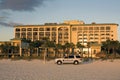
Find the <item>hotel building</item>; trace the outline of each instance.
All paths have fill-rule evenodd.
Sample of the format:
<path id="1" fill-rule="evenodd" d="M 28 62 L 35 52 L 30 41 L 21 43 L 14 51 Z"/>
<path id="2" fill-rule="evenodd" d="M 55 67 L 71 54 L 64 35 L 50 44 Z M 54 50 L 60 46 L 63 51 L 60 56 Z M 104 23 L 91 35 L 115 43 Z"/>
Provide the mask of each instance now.
<path id="1" fill-rule="evenodd" d="M 20 25 L 14 26 L 14 34 L 15 38 L 24 38 L 29 39 L 33 41 L 37 40 L 41 40 L 43 37 L 47 37 L 51 40 L 49 41 L 55 41 L 58 45 L 58 43 L 60 44 L 64 44 L 68 42 L 71 43 L 71 42 L 75 44 L 77 44 L 77 42 L 79 42 L 84 45 L 87 45 L 88 42 L 95 42 L 99 44 L 101 44 L 101 42 L 108 40 L 106 39 L 114 40 L 118 40 L 117 32 L 118 24 L 114 23 L 98 23 L 100 24 L 94 23 L 96 22 L 90 24 L 86 24 L 82 21 L 75 20 L 72 20 L 68 21 L 64 21 L 64 22 L 59 24 L 55 23 L 46 23 L 43 25 Z"/>

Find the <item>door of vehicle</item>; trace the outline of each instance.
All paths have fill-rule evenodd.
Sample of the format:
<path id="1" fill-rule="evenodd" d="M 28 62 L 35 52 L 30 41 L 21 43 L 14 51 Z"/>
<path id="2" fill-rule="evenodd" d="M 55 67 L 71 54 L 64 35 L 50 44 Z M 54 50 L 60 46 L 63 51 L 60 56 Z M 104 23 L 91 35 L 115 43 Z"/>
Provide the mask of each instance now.
<path id="1" fill-rule="evenodd" d="M 74 56 L 67 56 L 69 57 L 65 57 L 63 61 L 63 63 L 73 63 L 74 59 Z"/>
<path id="2" fill-rule="evenodd" d="M 73 63 L 74 61 L 74 56 L 69 56 L 69 61 L 68 59 L 69 63 Z"/>

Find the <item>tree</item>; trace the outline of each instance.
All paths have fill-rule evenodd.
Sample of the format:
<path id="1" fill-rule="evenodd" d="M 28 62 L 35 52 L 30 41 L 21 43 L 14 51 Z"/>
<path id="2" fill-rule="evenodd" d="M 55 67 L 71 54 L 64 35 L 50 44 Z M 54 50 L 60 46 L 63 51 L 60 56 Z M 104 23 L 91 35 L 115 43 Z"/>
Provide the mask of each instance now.
<path id="1" fill-rule="evenodd" d="M 42 39 L 43 44 L 40 46 L 43 47 L 45 49 L 44 54 L 44 63 L 46 63 L 46 59 L 47 51 L 48 46 L 49 38 L 45 37 L 43 38 Z"/>
<path id="2" fill-rule="evenodd" d="M 102 43 L 102 50 L 103 50 L 107 52 L 107 55 L 111 53 L 114 54 L 114 58 L 116 58 L 116 50 L 119 48 L 119 41 L 114 41 L 114 40 L 106 40 L 105 42 Z M 107 57 L 109 57 L 107 56 Z"/>
<path id="3" fill-rule="evenodd" d="M 79 42 L 77 42 L 76 47 L 77 45 L 77 49 L 78 47 L 81 52 L 81 56 L 83 57 L 83 48 L 86 47 Z"/>
<path id="4" fill-rule="evenodd" d="M 114 58 L 116 58 L 116 51 L 119 47 L 119 41 L 114 41 L 112 40 L 110 44 L 111 50 L 112 48 L 112 53 L 114 54 Z"/>
<path id="5" fill-rule="evenodd" d="M 107 41 L 102 42 L 102 50 L 106 52 L 108 54 L 109 54 L 110 48 L 110 40 L 105 40 Z"/>
<path id="6" fill-rule="evenodd" d="M 56 44 L 56 48 L 55 49 L 57 54 L 58 52 L 58 55 L 63 46 L 60 44 Z M 61 56 L 62 55 L 60 55 L 60 56 Z"/>
<path id="7" fill-rule="evenodd" d="M 75 54 L 74 53 L 75 44 L 74 43 L 70 43 L 70 47 L 72 52 L 71 53 L 71 54 Z"/>
<path id="8" fill-rule="evenodd" d="M 71 44 L 69 43 L 64 43 L 66 44 L 62 47 L 65 49 L 65 53 L 70 54 L 70 50 Z"/>
<path id="9" fill-rule="evenodd" d="M 6 56 L 14 55 L 14 53 L 16 50 L 17 49 L 18 51 L 18 46 L 11 45 L 11 43 L 5 43 L 1 45 L 0 44 L 1 53 L 3 53 L 3 55 L 8 55 Z"/>
<path id="10" fill-rule="evenodd" d="M 89 49 L 91 45 L 90 46 L 90 42 L 87 43 L 88 53 L 88 59 L 90 56 Z"/>
<path id="11" fill-rule="evenodd" d="M 26 51 L 28 56 L 31 56 L 31 49 L 35 48 L 33 46 L 33 45 L 32 41 L 29 39 L 23 38 L 21 39 L 20 52 L 20 56 L 22 56 L 22 52 L 25 51 Z M 28 46 L 26 45 L 24 45 L 24 48 L 22 44 L 28 44 Z"/>
<path id="12" fill-rule="evenodd" d="M 67 54 L 71 54 L 71 52 L 74 54 L 74 50 L 73 50 L 75 46 L 73 43 L 64 43 L 66 44 L 62 45 L 63 53 L 64 56 L 67 52 Z M 70 48 L 72 50 L 70 53 Z"/>
<path id="13" fill-rule="evenodd" d="M 37 40 L 30 43 L 31 48 L 36 49 L 37 53 L 36 51 L 37 56 L 39 56 L 39 47 L 43 44 L 42 41 Z"/>
<path id="14" fill-rule="evenodd" d="M 2 53 L 6 55 L 9 55 L 11 44 L 10 43 L 6 43 L 4 44 L 3 44 L 0 46 L 1 50 Z"/>

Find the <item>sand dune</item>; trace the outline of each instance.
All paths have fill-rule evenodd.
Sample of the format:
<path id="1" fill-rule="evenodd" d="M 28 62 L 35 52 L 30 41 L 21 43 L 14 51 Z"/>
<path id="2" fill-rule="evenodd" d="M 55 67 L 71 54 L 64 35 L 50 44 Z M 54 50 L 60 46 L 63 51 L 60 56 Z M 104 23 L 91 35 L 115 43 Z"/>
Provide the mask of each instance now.
<path id="1" fill-rule="evenodd" d="M 4 60 L 0 60 L 0 80 L 120 80 L 120 60 L 114 60 L 114 62 L 110 62 L 110 60 L 104 61 L 95 61 L 88 63 L 83 63 L 79 65 L 68 64 L 60 65 L 54 64 L 54 61 L 53 61 L 46 62 L 46 64 L 42 63 L 44 62 L 40 60 L 34 60 L 30 61 L 24 60 L 15 60 L 17 61 L 8 60 L 2 59 Z"/>

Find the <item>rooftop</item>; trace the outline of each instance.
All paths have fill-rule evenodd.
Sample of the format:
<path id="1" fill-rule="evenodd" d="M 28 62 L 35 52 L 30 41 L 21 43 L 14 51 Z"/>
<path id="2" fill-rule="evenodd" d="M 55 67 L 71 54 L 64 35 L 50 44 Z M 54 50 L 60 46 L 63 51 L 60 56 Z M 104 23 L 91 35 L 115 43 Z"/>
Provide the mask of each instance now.
<path id="1" fill-rule="evenodd" d="M 69 21 L 65 21 L 62 23 L 57 24 L 59 23 L 46 23 L 42 25 L 19 25 L 13 26 L 16 27 L 21 27 L 19 26 L 24 27 L 25 26 L 25 27 L 29 26 L 27 27 L 34 26 L 47 26 L 45 25 L 50 26 L 59 26 L 60 24 L 60 26 L 64 25 L 62 26 L 67 25 L 76 26 L 80 25 L 78 26 L 89 26 L 93 25 L 91 26 L 96 25 L 94 26 L 99 25 L 115 25 L 120 26 L 118 24 L 114 23 L 97 23 L 93 22 L 90 24 L 86 24 L 82 21 L 76 20 L 67 20 Z"/>

